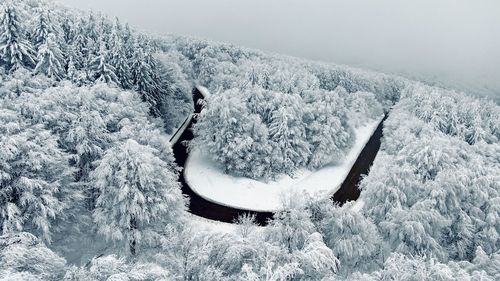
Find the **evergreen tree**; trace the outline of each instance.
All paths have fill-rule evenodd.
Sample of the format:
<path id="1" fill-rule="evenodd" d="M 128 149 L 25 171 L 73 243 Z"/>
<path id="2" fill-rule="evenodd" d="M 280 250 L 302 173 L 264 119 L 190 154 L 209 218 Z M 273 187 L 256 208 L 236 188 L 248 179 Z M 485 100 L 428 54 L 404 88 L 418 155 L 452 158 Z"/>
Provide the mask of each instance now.
<path id="1" fill-rule="evenodd" d="M 71 45 L 74 49 L 73 55 L 73 59 L 76 69 L 83 69 L 87 64 L 88 59 L 90 55 L 88 45 L 88 41 L 85 35 L 86 30 L 85 29 L 85 23 L 81 18 L 76 27 L 75 36 Z"/>
<path id="2" fill-rule="evenodd" d="M 94 220 L 98 227 L 98 231 L 110 240 L 127 242 L 130 255 L 136 255 L 139 244 L 152 244 L 159 235 L 159 231 L 167 225 L 176 225 L 184 212 L 185 202 L 180 190 L 176 173 L 172 171 L 168 164 L 156 156 L 155 149 L 139 144 L 133 140 L 129 139 L 119 146 L 109 149 L 92 175 L 95 185 L 100 192 L 94 213 Z"/>
<path id="3" fill-rule="evenodd" d="M 76 69 L 75 55 L 75 51 L 74 46 L 70 46 L 67 53 L 66 71 L 66 75 L 69 80 L 79 85 L 78 80 L 78 76 L 79 78 L 77 67 Z"/>
<path id="4" fill-rule="evenodd" d="M 111 84 L 116 85 L 119 83 L 119 79 L 115 73 L 115 69 L 109 62 L 109 56 L 103 41 L 100 42 L 100 48 L 99 52 L 95 58 L 91 61 L 90 66 L 92 74 L 92 78 L 97 82 L 102 82 Z"/>
<path id="5" fill-rule="evenodd" d="M 158 116 L 158 110 L 159 92 L 158 81 L 155 81 L 154 76 L 155 78 L 154 70 L 151 64 L 149 64 L 147 59 L 149 55 L 147 54 L 145 49 L 136 42 L 134 45 L 134 49 L 135 49 L 131 64 L 131 71 L 133 79 L 132 79 L 135 90 L 141 95 L 142 99 L 150 105 L 151 111 L 154 115 Z"/>
<path id="6" fill-rule="evenodd" d="M 36 66 L 34 71 L 37 73 L 42 73 L 50 77 L 60 80 L 64 75 L 64 71 L 62 63 L 63 61 L 63 56 L 58 43 L 54 34 L 50 33 L 45 40 L 39 47 L 38 52 L 38 62 Z"/>
<path id="7" fill-rule="evenodd" d="M 36 19 L 34 30 L 32 36 L 33 47 L 38 48 L 45 43 L 49 35 L 49 34 L 54 33 L 53 29 L 52 29 L 48 12 L 44 11 L 41 11 L 38 16 L 37 21 Z"/>
<path id="8" fill-rule="evenodd" d="M 111 49 L 111 53 L 110 64 L 114 67 L 116 76 L 118 77 L 120 86 L 125 89 L 129 89 L 132 87 L 131 74 L 131 68 L 127 57 L 125 43 L 121 37 L 122 30 L 121 26 L 118 21 L 115 25 L 112 36 Z"/>
<path id="9" fill-rule="evenodd" d="M 98 42 L 99 36 L 99 30 L 96 18 L 96 16 L 91 12 L 87 18 L 86 23 L 85 29 L 86 31 L 85 36 L 89 38 L 88 39 L 94 42 Z"/>
<path id="10" fill-rule="evenodd" d="M 76 36 L 75 27 L 76 27 L 75 18 L 71 16 L 66 16 L 61 19 L 61 24 L 62 38 L 65 43 L 69 45 L 72 45 L 75 37 Z"/>
<path id="11" fill-rule="evenodd" d="M 30 43 L 25 38 L 25 31 L 15 5 L 10 2 L 5 2 L 2 7 L 0 13 L 0 63 L 4 66 L 7 71 L 14 71 L 22 67 L 32 68 L 35 64 L 34 57 L 34 51 Z"/>

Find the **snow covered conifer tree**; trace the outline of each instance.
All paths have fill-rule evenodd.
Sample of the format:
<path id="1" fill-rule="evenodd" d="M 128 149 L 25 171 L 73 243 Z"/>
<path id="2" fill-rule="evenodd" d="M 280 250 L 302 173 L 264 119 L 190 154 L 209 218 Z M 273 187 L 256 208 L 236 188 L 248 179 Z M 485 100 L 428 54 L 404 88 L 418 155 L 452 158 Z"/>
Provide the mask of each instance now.
<path id="1" fill-rule="evenodd" d="M 35 73 L 42 73 L 50 77 L 60 80 L 64 75 L 64 70 L 62 64 L 63 60 L 63 56 L 58 43 L 56 37 L 53 33 L 49 33 L 45 41 L 39 46 L 38 53 L 38 62 L 35 68 Z"/>
<path id="2" fill-rule="evenodd" d="M 178 224 L 185 207 L 185 200 L 181 193 L 175 172 L 171 170 L 169 164 L 155 156 L 155 149 L 139 144 L 133 140 L 129 139 L 119 146 L 110 148 L 92 174 L 95 186 L 100 190 L 100 195 L 97 200 L 94 212 L 94 220 L 98 227 L 98 232 L 108 239 L 128 243 L 128 249 L 131 255 L 136 255 L 139 244 L 153 244 L 160 233 L 160 229 L 169 224 L 174 225 Z"/>
<path id="3" fill-rule="evenodd" d="M 75 35 L 73 41 L 71 45 L 74 50 L 74 56 L 73 58 L 77 69 L 81 69 L 85 66 L 88 59 L 89 54 L 88 41 L 85 35 L 86 30 L 85 27 L 85 22 L 81 19 L 76 25 L 75 30 Z"/>
<path id="4" fill-rule="evenodd" d="M 72 44 L 76 35 L 76 25 L 75 18 L 70 16 L 71 17 L 65 17 L 61 18 L 61 39 L 67 44 Z"/>
<path id="5" fill-rule="evenodd" d="M 54 33 L 50 25 L 50 21 L 48 13 L 45 11 L 41 11 L 38 16 L 37 21 L 36 19 L 34 30 L 32 36 L 32 41 L 35 48 L 39 48 L 41 45 L 45 43 L 50 33 Z"/>
<path id="6" fill-rule="evenodd" d="M 110 64 L 114 67 L 116 76 L 118 77 L 119 83 L 124 89 L 129 89 L 132 87 L 131 74 L 131 68 L 127 57 L 126 50 L 123 39 L 122 40 L 121 35 L 122 29 L 118 22 L 114 28 L 112 37 L 111 48 L 111 53 Z"/>
<path id="7" fill-rule="evenodd" d="M 109 63 L 108 52 L 103 41 L 101 41 L 100 45 L 99 52 L 96 57 L 92 60 L 90 65 L 93 79 L 97 82 L 103 82 L 116 85 L 119 84 L 119 79 L 115 73 L 115 68 Z"/>
<path id="8" fill-rule="evenodd" d="M 32 67 L 35 65 L 34 56 L 34 51 L 30 43 L 24 37 L 25 32 L 21 23 L 21 20 L 14 4 L 10 2 L 5 2 L 0 11 L 0 65 L 3 65 L 6 70 L 12 72 L 22 67 Z"/>
<path id="9" fill-rule="evenodd" d="M 70 46 L 68 50 L 67 56 L 66 71 L 66 75 L 68 79 L 69 80 L 77 84 L 78 78 L 78 71 L 76 67 L 74 46 Z"/>
<path id="10" fill-rule="evenodd" d="M 136 41 L 134 44 L 134 54 L 132 58 L 131 67 L 131 73 L 133 78 L 133 82 L 135 90 L 138 91 L 144 101 L 151 105 L 151 109 L 153 114 L 158 114 L 157 109 L 159 97 L 158 96 L 158 83 L 153 79 L 154 77 L 152 66 L 148 63 L 147 58 L 148 55 L 146 50 Z"/>

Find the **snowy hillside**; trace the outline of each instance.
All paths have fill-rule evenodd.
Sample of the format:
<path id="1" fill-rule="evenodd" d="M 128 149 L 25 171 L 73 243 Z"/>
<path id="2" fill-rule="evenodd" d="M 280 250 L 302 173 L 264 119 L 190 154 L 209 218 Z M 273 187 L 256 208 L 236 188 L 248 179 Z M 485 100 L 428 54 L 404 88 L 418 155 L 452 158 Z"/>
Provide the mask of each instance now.
<path id="1" fill-rule="evenodd" d="M 139 32 L 119 21 L 98 13 L 87 13 L 42 0 L 0 0 L 0 280 L 429 280 L 500 280 L 500 106 L 492 101 L 390 75 L 262 52 L 238 46 L 176 35 L 154 36 Z M 335 205 L 329 197 L 342 182 L 383 114 L 387 114 L 374 156 L 366 166 L 366 174 L 353 179 L 361 191 L 360 201 Z M 257 226 L 255 217 L 245 214 L 229 224 L 196 217 L 195 212 L 206 212 L 218 217 L 218 209 L 205 209 L 184 191 L 184 174 L 199 194 L 216 202 L 253 209 L 273 210 L 265 227 Z M 168 137 L 187 119 L 193 130 L 185 130 L 191 139 L 181 147 L 185 157 L 192 155 L 183 171 L 184 159 L 175 153 Z M 193 85 L 205 86 L 211 94 L 202 104 L 192 104 Z M 192 115 L 193 107 L 201 112 Z"/>

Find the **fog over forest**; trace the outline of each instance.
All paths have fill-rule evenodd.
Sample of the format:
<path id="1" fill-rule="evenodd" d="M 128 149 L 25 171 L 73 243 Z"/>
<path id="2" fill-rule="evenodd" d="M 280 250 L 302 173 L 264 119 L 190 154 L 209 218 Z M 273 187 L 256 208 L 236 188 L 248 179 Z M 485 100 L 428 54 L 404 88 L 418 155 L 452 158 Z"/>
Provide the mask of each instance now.
<path id="1" fill-rule="evenodd" d="M 68 5 L 87 10 L 102 11 L 112 16 L 117 16 L 139 29 L 160 33 L 175 33 L 194 36 L 316 60 L 327 61 L 400 74 L 430 83 L 461 89 L 474 94 L 487 95 L 500 99 L 500 37 L 497 32 L 500 28 L 500 2 L 492 0 L 475 1 L 459 0 L 447 0 L 399 1 L 393 0 L 371 1 L 330 1 L 322 0 L 312 1 L 284 0 L 268 1 L 264 0 L 248 1 L 220 0 L 205 1 L 195 0 L 145 0 L 141 1 L 121 0 L 57 0 Z"/>

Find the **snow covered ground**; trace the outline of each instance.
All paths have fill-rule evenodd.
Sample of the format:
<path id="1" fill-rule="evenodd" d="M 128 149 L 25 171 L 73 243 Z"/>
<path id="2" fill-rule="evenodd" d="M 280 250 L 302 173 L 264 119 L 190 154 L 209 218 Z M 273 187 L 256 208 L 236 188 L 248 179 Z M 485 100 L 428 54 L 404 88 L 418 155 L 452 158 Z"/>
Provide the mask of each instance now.
<path id="1" fill-rule="evenodd" d="M 208 200 L 219 204 L 243 209 L 259 211 L 275 211 L 281 209 L 281 195 L 293 192 L 301 192 L 305 191 L 317 197 L 329 197 L 337 191 L 364 147 L 376 129 L 382 118 L 370 122 L 366 125 L 355 129 L 356 140 L 353 146 L 342 163 L 328 165 L 316 171 L 310 171 L 306 169 L 299 170 L 294 178 L 285 175 L 276 181 L 264 182 L 242 177 L 236 177 L 225 174 L 220 167 L 199 149 L 194 149 L 189 156 L 185 169 L 185 176 L 186 180 L 193 190 L 202 197 Z"/>
<path id="2" fill-rule="evenodd" d="M 200 229 L 209 231 L 213 232 L 226 233 L 236 233 L 236 229 L 239 228 L 237 224 L 228 223 L 217 221 L 207 219 L 188 213 L 188 221 L 193 224 L 194 227 Z M 255 226 L 259 229 L 261 227 Z"/>

